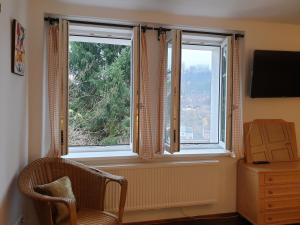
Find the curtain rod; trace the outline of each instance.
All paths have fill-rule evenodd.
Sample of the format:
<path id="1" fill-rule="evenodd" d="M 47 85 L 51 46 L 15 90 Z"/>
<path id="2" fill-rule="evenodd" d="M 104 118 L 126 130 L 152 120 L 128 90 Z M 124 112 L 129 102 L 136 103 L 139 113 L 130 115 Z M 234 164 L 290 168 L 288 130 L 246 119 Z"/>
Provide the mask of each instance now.
<path id="1" fill-rule="evenodd" d="M 233 36 L 233 35 L 238 38 L 244 38 L 244 34 L 236 33 L 226 33 L 214 32 L 202 31 L 186 30 L 182 30 L 182 32 L 190 33 L 201 34 L 215 35 L 222 36 Z"/>
<path id="2" fill-rule="evenodd" d="M 84 21 L 72 20 L 67 20 L 71 23 L 84 24 L 91 25 L 106 26 L 121 27 L 128 28 L 132 28 L 135 26 L 131 25 L 117 24 L 109 23 L 93 22 Z M 49 21 L 50 23 L 52 22 L 56 22 L 60 19 L 58 18 L 46 17 L 44 19 L 45 21 Z"/>
<path id="3" fill-rule="evenodd" d="M 136 26 L 132 25 L 116 24 L 112 23 L 94 22 L 85 21 L 71 20 L 67 20 L 72 23 L 83 24 L 91 25 L 106 26 L 120 27 L 127 28 L 132 28 Z M 216 35 L 221 36 L 233 36 L 233 35 L 237 38 L 244 38 L 244 34 L 236 33 L 228 33 L 212 32 L 204 31 L 186 30 L 184 28 L 183 32 L 198 34 Z M 168 28 L 158 27 L 150 27 L 145 25 L 140 27 L 145 31 L 148 30 L 156 30 L 160 32 L 164 32 L 172 30 Z M 60 18 L 45 17 L 44 20 L 46 21 L 53 22 L 57 22 L 59 19 Z"/>
<path id="4" fill-rule="evenodd" d="M 100 38 L 107 39 L 111 39 L 111 37 L 104 36 L 92 35 L 82 35 L 72 34 L 69 36 L 76 37 L 80 37 L 95 38 Z M 129 38 L 117 37 L 113 37 L 113 39 L 124 40 L 132 40 Z"/>

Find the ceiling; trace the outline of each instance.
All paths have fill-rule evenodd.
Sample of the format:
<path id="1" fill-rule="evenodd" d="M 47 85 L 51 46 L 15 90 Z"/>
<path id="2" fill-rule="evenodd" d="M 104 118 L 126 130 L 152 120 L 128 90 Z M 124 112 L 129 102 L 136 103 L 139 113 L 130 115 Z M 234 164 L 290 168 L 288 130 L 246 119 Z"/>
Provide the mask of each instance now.
<path id="1" fill-rule="evenodd" d="M 245 19 L 269 21 L 288 23 L 300 24 L 300 0 L 57 0 L 61 2 L 92 6 L 108 7 L 110 8 L 134 10 L 152 11 L 156 11 L 174 14 L 192 16 L 198 16 L 235 19 Z"/>

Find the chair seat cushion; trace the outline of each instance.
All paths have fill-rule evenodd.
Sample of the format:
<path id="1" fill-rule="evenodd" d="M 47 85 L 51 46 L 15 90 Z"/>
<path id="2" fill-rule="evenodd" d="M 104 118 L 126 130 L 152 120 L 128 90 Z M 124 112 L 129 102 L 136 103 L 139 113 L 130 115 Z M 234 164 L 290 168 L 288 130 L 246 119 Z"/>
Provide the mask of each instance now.
<path id="1" fill-rule="evenodd" d="M 117 225 L 118 223 L 118 219 L 113 215 L 109 213 L 97 210 L 91 209 L 80 209 L 77 213 L 77 225 Z M 64 223 L 58 225 L 69 225 L 68 221 Z"/>

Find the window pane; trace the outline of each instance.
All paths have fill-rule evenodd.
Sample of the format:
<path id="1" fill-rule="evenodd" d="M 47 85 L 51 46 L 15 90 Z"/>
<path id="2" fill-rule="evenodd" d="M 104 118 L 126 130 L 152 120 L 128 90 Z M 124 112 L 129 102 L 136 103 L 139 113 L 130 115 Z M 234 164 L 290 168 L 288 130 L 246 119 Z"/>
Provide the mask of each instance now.
<path id="1" fill-rule="evenodd" d="M 220 140 L 223 142 L 225 142 L 226 132 L 226 109 L 227 83 L 227 58 L 226 60 L 227 52 L 227 46 L 223 46 L 225 47 L 222 47 L 222 58 L 221 77 L 221 100 L 220 105 L 221 103 L 220 109 L 221 107 L 220 118 Z"/>
<path id="2" fill-rule="evenodd" d="M 180 120 L 181 124 L 180 131 L 180 140 L 182 145 L 187 144 L 214 143 L 218 143 L 219 139 L 219 71 L 220 51 L 220 47 L 212 47 L 197 45 L 183 45 L 182 50 L 182 62 L 181 85 L 181 115 Z"/>
<path id="3" fill-rule="evenodd" d="M 125 45 L 116 39 L 110 38 L 108 42 L 95 41 L 91 42 L 86 40 L 82 41 L 78 40 L 74 41 L 70 40 L 69 53 L 70 56 L 69 67 L 69 146 L 76 146 L 130 144 L 130 69 L 131 49 L 130 45 Z"/>
<path id="4" fill-rule="evenodd" d="M 167 70 L 165 88 L 166 93 L 165 102 L 165 108 L 164 112 L 165 116 L 164 122 L 165 120 L 165 136 L 164 134 L 166 144 L 170 145 L 170 138 L 171 120 L 170 122 L 171 117 L 170 117 L 172 112 L 171 111 L 172 97 L 171 99 L 172 89 L 172 44 L 170 43 L 168 43 L 168 51 L 167 66 Z"/>

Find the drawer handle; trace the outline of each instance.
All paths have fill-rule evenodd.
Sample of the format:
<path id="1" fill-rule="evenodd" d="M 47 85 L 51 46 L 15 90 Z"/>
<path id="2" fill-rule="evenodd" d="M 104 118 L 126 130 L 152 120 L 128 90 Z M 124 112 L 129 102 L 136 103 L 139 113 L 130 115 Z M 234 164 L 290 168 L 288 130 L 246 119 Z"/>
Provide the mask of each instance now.
<path id="1" fill-rule="evenodd" d="M 272 221 L 272 217 L 270 217 L 266 218 L 270 221 Z"/>
<path id="2" fill-rule="evenodd" d="M 268 204 L 268 207 L 271 208 L 272 208 L 272 204 Z"/>
<path id="3" fill-rule="evenodd" d="M 271 178 L 267 179 L 271 182 L 274 180 Z"/>
<path id="4" fill-rule="evenodd" d="M 268 191 L 268 194 L 272 195 L 273 193 L 273 191 Z"/>

